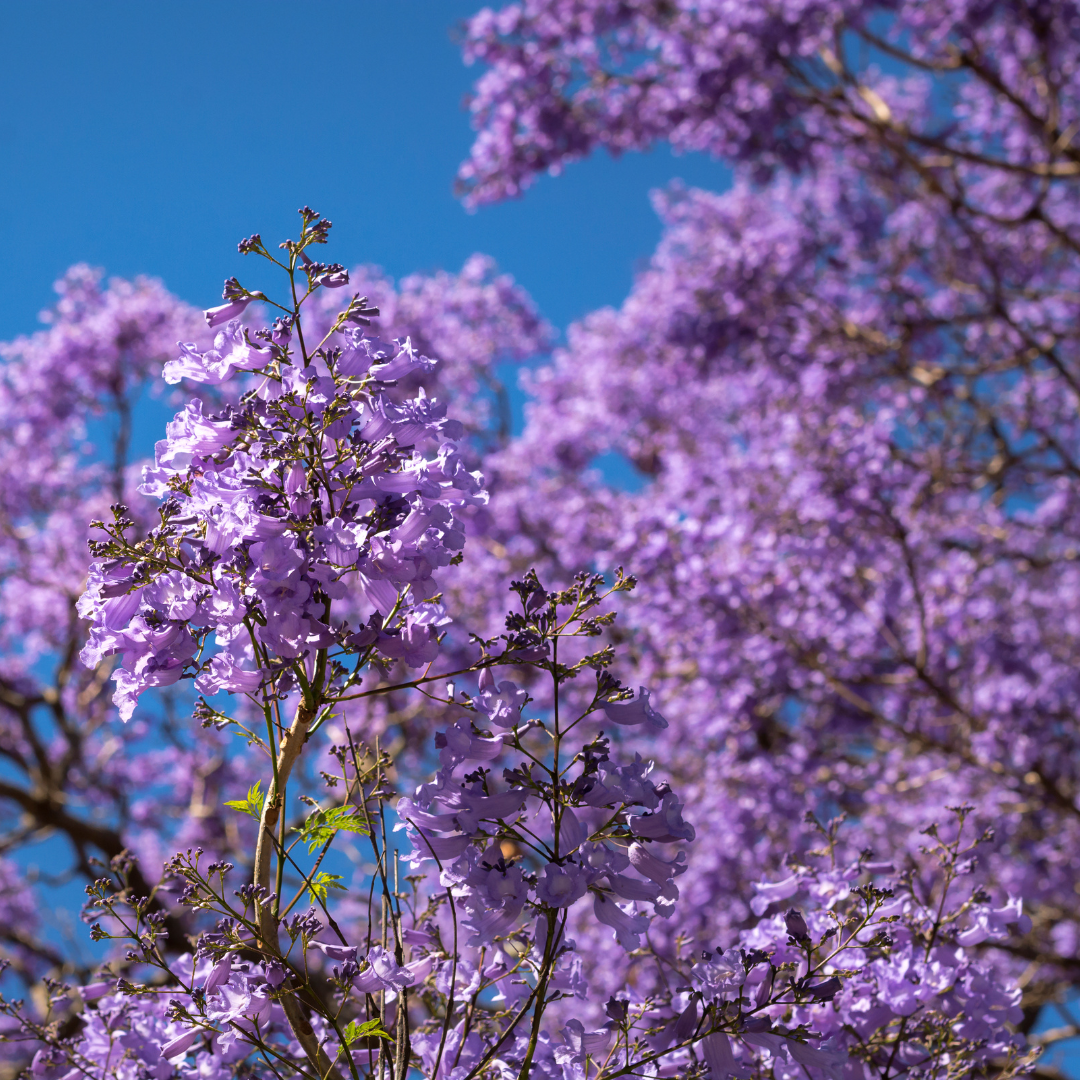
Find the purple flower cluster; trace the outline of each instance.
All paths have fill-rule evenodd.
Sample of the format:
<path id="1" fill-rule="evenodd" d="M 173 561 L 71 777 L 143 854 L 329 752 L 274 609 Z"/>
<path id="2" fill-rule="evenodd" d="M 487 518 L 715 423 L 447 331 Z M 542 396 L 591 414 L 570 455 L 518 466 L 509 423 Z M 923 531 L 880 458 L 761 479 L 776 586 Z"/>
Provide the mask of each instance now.
<path id="1" fill-rule="evenodd" d="M 1021 1020 L 1019 987 L 1003 985 L 991 966 L 972 955 L 963 930 L 957 932 L 956 925 L 993 923 L 997 940 L 1007 939 L 1012 928 L 1026 929 L 1018 904 L 996 912 L 986 902 L 959 897 L 934 909 L 895 882 L 892 896 L 882 896 L 871 921 L 848 939 L 839 917 L 865 907 L 869 893 L 861 885 L 869 868 L 855 864 L 839 872 L 810 870 L 787 880 L 788 899 L 806 896 L 810 905 L 770 916 L 739 936 L 742 949 L 766 952 L 770 961 L 743 977 L 731 952 L 696 964 L 691 980 L 705 1000 L 758 995 L 784 964 L 791 964 L 804 982 L 806 1003 L 785 1012 L 769 1009 L 773 1023 L 806 1024 L 822 1034 L 824 1045 L 847 1054 L 858 1053 L 878 1065 L 894 1052 L 881 1035 L 901 1023 L 914 1033 L 910 1045 L 898 1045 L 896 1054 L 907 1068 L 921 1068 L 950 1035 L 977 1048 L 975 1061 L 1003 1061 L 1022 1052 L 1023 1043 L 1007 1027 Z M 759 1034 L 743 1039 L 778 1056 L 783 1048 L 796 1072 L 798 1064 L 827 1064 L 823 1061 L 801 1061 L 796 1047 Z M 804 964 L 808 945 L 821 942 L 831 957 L 810 975 Z M 857 968 L 859 974 L 843 981 L 834 974 L 842 968 Z M 839 945 L 849 939 L 851 948 L 841 953 Z"/>
<path id="2" fill-rule="evenodd" d="M 611 930 L 622 949 L 637 949 L 650 921 L 635 905 L 651 902 L 654 914 L 669 918 L 680 893 L 674 879 L 687 870 L 684 852 L 668 860 L 652 851 L 651 843 L 670 844 L 694 840 L 696 831 L 682 816 L 682 803 L 666 785 L 658 787 L 647 777 L 653 766 L 639 758 L 626 766 L 612 764 L 602 741 L 583 748 L 578 774 L 561 773 L 570 795 L 566 802 L 554 802 L 537 784 L 527 763 L 504 772 L 505 789 L 493 793 L 489 776 L 473 776 L 459 784 L 453 774 L 460 763 L 493 760 L 505 751 L 504 739 L 477 731 L 467 716 L 435 738 L 444 764 L 433 780 L 419 787 L 414 798 L 402 798 L 395 809 L 412 844 L 410 864 L 414 871 L 433 859 L 440 867 L 440 882 L 456 897 L 469 947 L 491 945 L 512 935 L 524 918 L 546 919 L 550 912 L 566 912 L 589 894 L 596 921 Z M 505 702 L 525 695 L 514 683 L 503 682 L 494 695 L 490 686 L 479 695 L 477 709 L 505 727 Z M 533 872 L 526 873 L 516 860 L 507 861 L 506 852 L 520 848 L 540 859 Z M 633 704 L 606 706 L 606 710 L 635 708 Z"/>
<path id="3" fill-rule="evenodd" d="M 502 1071 L 518 1068 L 530 1051 L 532 1066 L 543 1076 L 581 1078 L 603 1061 L 620 1038 L 668 1075 L 703 1061 L 715 1079 L 812 1074 L 841 1080 L 895 1059 L 906 1069 L 933 1070 L 961 1050 L 972 1066 L 1021 1062 L 1021 1041 L 1007 1031 L 1006 1022 L 1019 1020 L 1019 988 L 1002 990 L 988 965 L 972 956 L 963 941 L 976 928 L 1000 938 L 1024 918 L 1017 904 L 996 911 L 974 896 L 926 904 L 898 882 L 892 891 L 870 883 L 886 868 L 856 863 L 838 870 L 803 866 L 781 883 L 760 883 L 758 895 L 777 905 L 802 898 L 802 908 L 776 912 L 742 932 L 733 948 L 708 950 L 681 962 L 686 984 L 659 996 L 630 991 L 607 1001 L 605 1022 L 593 1029 L 572 1015 L 557 1032 L 545 1030 L 534 1040 L 523 1030 L 497 1043 L 483 1026 L 419 1027 L 411 1042 L 425 1075 L 439 1076 L 446 1055 L 466 1070 L 487 1061 Z M 41 1080 L 127 1076 L 117 1066 L 125 1060 L 159 1080 L 224 1079 L 258 1044 L 283 1061 L 298 1060 L 300 1045 L 290 1042 L 277 996 L 287 976 L 279 963 L 253 965 L 228 953 L 219 959 L 180 957 L 172 967 L 182 985 L 167 996 L 133 997 L 112 993 L 104 982 L 59 993 L 84 1002 L 86 1023 L 75 1043 L 38 1051 L 30 1073 Z M 511 976 L 523 970 L 521 949 L 466 949 L 460 956 L 445 955 L 433 924 L 404 931 L 415 958 L 403 965 L 378 944 L 365 950 L 320 940 L 326 929 L 311 913 L 298 921 L 298 939 L 308 957 L 324 957 L 347 996 L 439 994 L 443 1001 L 492 987 L 503 1007 L 516 1010 L 528 996 L 528 982 Z M 572 942 L 566 942 L 548 986 L 574 1002 L 590 993 Z M 316 1017 L 323 1044 L 339 1062 L 351 1043 Z M 527 959 L 539 962 L 547 943 L 543 917 Z M 368 1064 L 369 1050 L 353 1053 L 354 1063 Z M 710 1018 L 733 1017 L 721 1030 Z"/>
<path id="4" fill-rule="evenodd" d="M 222 383 L 238 371 L 258 373 L 262 381 L 235 405 L 207 415 L 197 400 L 177 415 L 144 474 L 140 493 L 164 499 L 160 523 L 137 548 L 125 548 L 123 510 L 93 567 L 78 613 L 93 624 L 82 661 L 94 667 L 106 656 L 120 653 L 115 702 L 127 720 L 145 688 L 170 685 L 191 672 L 201 693 L 255 693 L 265 682 L 288 694 L 307 661 L 306 678 L 313 679 L 317 651 L 336 647 L 342 657 L 375 647 L 384 655 L 419 667 L 437 657 L 437 628 L 446 620 L 438 604 L 424 602 L 440 591 L 432 572 L 449 564 L 465 543 L 453 509 L 483 500 L 479 475 L 467 470 L 453 441 L 462 434 L 461 424 L 446 418 L 446 407 L 423 395 L 397 403 L 382 388 L 433 363 L 415 352 L 408 341 L 386 344 L 352 329 L 343 346 L 294 364 L 291 326 L 284 323 L 259 339 L 232 320 L 206 351 L 186 345 L 181 359 L 166 365 L 166 379 Z M 348 613 L 363 629 L 330 617 L 331 605 L 348 597 Z"/>

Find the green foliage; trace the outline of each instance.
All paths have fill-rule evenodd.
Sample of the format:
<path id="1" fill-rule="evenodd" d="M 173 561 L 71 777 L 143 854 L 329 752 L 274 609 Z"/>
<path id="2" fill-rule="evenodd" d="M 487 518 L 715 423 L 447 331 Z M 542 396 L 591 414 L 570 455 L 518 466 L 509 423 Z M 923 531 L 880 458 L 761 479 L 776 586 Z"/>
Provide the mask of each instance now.
<path id="1" fill-rule="evenodd" d="M 367 1037 L 377 1037 L 387 1039 L 391 1038 L 390 1034 L 382 1027 L 379 1018 L 374 1018 L 359 1025 L 355 1020 L 350 1022 L 344 1030 L 343 1035 L 346 1045 L 351 1045 L 359 1039 Z"/>
<path id="2" fill-rule="evenodd" d="M 329 889 L 331 888 L 343 891 L 347 891 L 346 887 L 340 884 L 341 875 L 319 872 L 310 882 L 306 890 L 314 902 L 325 902 Z"/>
<path id="3" fill-rule="evenodd" d="M 354 814 L 354 807 L 346 805 L 325 810 L 318 810 L 310 816 L 300 829 L 294 830 L 300 833 L 300 840 L 308 845 L 309 854 L 313 853 L 315 849 L 326 843 L 339 831 L 343 831 L 365 835 L 370 835 L 370 827 Z"/>
<path id="4" fill-rule="evenodd" d="M 248 789 L 246 800 L 226 801 L 225 806 L 250 815 L 257 820 L 261 819 L 265 798 L 261 790 L 261 781 L 258 781 Z"/>

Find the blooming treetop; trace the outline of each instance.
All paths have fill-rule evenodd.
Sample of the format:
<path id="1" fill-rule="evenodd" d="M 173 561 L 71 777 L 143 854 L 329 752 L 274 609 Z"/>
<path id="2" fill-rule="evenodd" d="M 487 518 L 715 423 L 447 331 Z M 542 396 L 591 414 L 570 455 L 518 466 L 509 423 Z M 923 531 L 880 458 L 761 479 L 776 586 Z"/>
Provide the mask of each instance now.
<path id="1" fill-rule="evenodd" d="M 1066 1001 L 1078 977 L 1074 882 L 1079 861 L 1076 709 L 1078 378 L 1076 221 L 1077 13 L 1074 4 L 607 4 L 535 1 L 477 14 L 466 37 L 466 54 L 482 66 L 472 104 L 479 135 L 461 177 L 476 203 L 519 193 L 540 171 L 557 171 L 599 147 L 705 149 L 735 166 L 735 184 L 723 194 L 674 187 L 653 197 L 666 231 L 621 308 L 593 313 L 572 328 L 549 366 L 529 375 L 530 419 L 520 440 L 484 463 L 491 498 L 452 606 L 498 607 L 479 584 L 532 565 L 561 581 L 588 549 L 601 567 L 630 563 L 648 586 L 623 607 L 644 679 L 666 701 L 668 761 L 695 809 L 699 834 L 717 838 L 692 861 L 697 932 L 726 941 L 754 917 L 745 900 L 717 907 L 709 899 L 734 881 L 787 880 L 790 861 L 821 843 L 816 820 L 847 814 L 840 842 L 912 868 L 922 859 L 920 830 L 964 804 L 994 833 L 969 866 L 1000 910 L 1022 898 L 1033 925 L 1014 948 L 987 951 L 1004 977 L 1025 977 L 1023 1029 L 1032 1031 L 1048 1001 L 1065 1011 L 1052 1041 L 1073 1031 Z M 597 456 L 615 453 L 636 467 L 639 491 L 615 490 L 589 471 Z M 627 964 L 609 950 L 596 965 L 624 979 Z"/>
<path id="2" fill-rule="evenodd" d="M 516 1011 L 486 1028 L 499 987 L 553 987 L 532 1049 L 531 1068 L 664 1067 L 647 1042 L 670 1028 L 669 1067 L 776 1075 L 834 1068 L 888 1078 L 911 1068 L 959 1072 L 1015 1065 L 1010 1023 L 1031 1033 L 1043 1007 L 1077 981 L 1075 22 L 1072 6 L 577 4 L 541 0 L 478 15 L 465 46 L 487 69 L 473 114 L 482 127 L 463 178 L 477 202 L 521 190 L 536 173 L 603 146 L 706 148 L 739 168 L 735 188 L 658 196 L 663 242 L 621 309 L 589 315 L 531 378 L 528 427 L 509 442 L 490 410 L 495 363 L 526 358 L 546 340 L 529 300 L 479 260 L 457 275 L 403 281 L 397 291 L 369 271 L 347 275 L 383 311 L 379 340 L 349 324 L 335 328 L 346 272 L 295 257 L 298 296 L 280 312 L 231 281 L 220 307 L 194 325 L 191 310 L 149 286 L 70 278 L 53 327 L 7 351 L 4 460 L 22 462 L 28 445 L 48 451 L 32 471 L 10 468 L 4 550 L 2 751 L 20 780 L 0 784 L 31 829 L 60 829 L 86 880 L 102 876 L 94 858 L 118 859 L 95 901 L 105 934 L 122 932 L 102 906 L 142 896 L 179 1006 L 168 997 L 105 993 L 122 976 L 126 990 L 143 984 L 134 962 L 115 956 L 106 986 L 54 992 L 49 1016 L 15 1011 L 40 1073 L 73 1065 L 227 1075 L 252 1066 L 254 1043 L 228 1032 L 265 1023 L 265 1054 L 312 1061 L 287 1015 L 289 997 L 340 1004 L 354 1031 L 377 1018 L 395 1051 L 371 1059 L 434 1074 L 522 1071 L 536 1013 L 487 1056 Z M 624 598 L 618 625 L 603 628 L 655 695 L 604 703 L 527 655 L 488 680 L 507 581 L 533 568 L 559 593 L 580 567 L 632 566 L 647 586 Z M 521 765 L 541 756 L 557 702 L 563 716 L 604 716 L 580 751 L 611 794 L 612 826 L 664 816 L 673 784 L 697 837 L 672 842 L 593 835 L 565 857 L 532 822 L 604 825 L 581 793 L 522 786 Z M 140 373 L 162 360 L 198 402 L 180 415 L 139 493 L 122 465 L 125 411 Z M 346 493 L 374 478 L 421 470 L 455 443 L 467 474 L 482 468 L 488 497 L 448 504 L 421 488 L 339 514 Z M 368 822 L 402 793 L 412 822 L 388 817 L 376 891 L 410 894 L 392 881 L 399 839 L 425 918 L 358 902 L 373 877 L 348 825 L 360 813 L 359 775 L 373 797 Z M 373 571 L 416 501 L 448 515 L 412 546 L 461 531 L 464 562 L 431 567 L 429 589 Z M 227 733 L 242 724 L 254 747 L 280 745 L 326 656 L 319 704 L 287 781 L 320 797 L 303 812 L 287 801 L 260 752 L 236 753 Z M 363 409 L 438 401 L 463 427 L 423 441 L 394 433 L 397 460 L 375 464 Z M 84 609 L 98 622 L 85 674 L 72 659 L 86 643 L 72 606 L 81 590 L 85 521 L 124 504 Z M 287 974 L 249 949 L 270 939 L 260 888 L 315 904 L 279 952 L 305 960 Z M 826 951 L 804 962 L 788 941 L 828 945 L 833 912 L 842 922 L 874 917 L 872 889 L 892 889 L 865 951 L 863 929 L 843 950 L 856 950 L 834 975 Z M 28 931 L 7 937 L 14 975 L 86 982 Z M 114 409 L 119 450 L 111 469 L 80 455 L 78 429 L 88 409 Z M 621 453 L 639 471 L 640 491 L 613 490 L 588 472 L 598 453 Z M 206 890 L 222 893 L 214 864 L 246 865 L 242 905 L 225 914 Z M 4 923 L 28 928 L 35 909 L 25 881 L 7 874 Z M 336 838 L 319 864 L 284 859 L 282 835 Z M 191 730 L 149 702 L 176 703 L 195 679 L 207 699 Z M 537 946 L 539 909 L 566 913 L 558 959 Z M 325 1054 L 347 1069 L 341 1034 L 317 1010 L 307 1015 Z M 413 357 L 439 356 L 392 381 L 374 378 L 410 339 Z M 155 892 L 158 868 L 177 847 L 207 848 Z M 329 353 L 375 350 L 369 368 L 344 380 Z M 127 726 L 110 725 L 104 688 L 115 663 Z M 354 982 L 330 992 L 333 964 L 356 962 Z M 385 616 L 369 593 L 389 583 L 399 608 Z M 630 863 L 583 861 L 601 841 Z M 356 543 L 315 533 L 335 515 Z M 433 691 L 455 669 L 467 693 Z M 58 1045 L 46 1025 L 66 1023 L 74 1041 Z M 217 812 L 225 797 L 256 812 Z"/>
<path id="3" fill-rule="evenodd" d="M 466 690 L 432 672 L 446 619 L 431 577 L 454 572 L 464 540 L 457 514 L 485 498 L 480 478 L 463 467 L 452 440 L 463 432 L 433 398 L 390 396 L 391 383 L 431 363 L 402 341 L 389 346 L 357 329 L 377 314 L 357 294 L 317 342 L 307 342 L 303 304 L 317 289 L 344 287 L 345 271 L 311 261 L 306 249 L 325 240 L 330 225 L 305 208 L 301 236 L 278 261 L 255 236 L 241 245 L 287 271 L 294 303 L 270 328 L 244 331 L 234 316 L 270 295 L 227 282 L 224 305 L 205 314 L 217 334 L 210 349 L 185 346 L 165 376 L 221 383 L 237 372 L 249 372 L 253 387 L 215 413 L 195 399 L 180 412 L 143 475 L 142 491 L 159 499 L 158 522 L 143 532 L 122 504 L 102 530 L 81 611 L 93 621 L 86 662 L 118 652 L 116 701 L 125 719 L 148 688 L 194 678 L 204 728 L 238 731 L 266 775 L 229 807 L 258 825 L 249 881 L 230 893 L 234 864 L 188 848 L 170 860 L 156 898 L 141 894 L 126 852 L 89 888 L 93 938 L 130 943 L 107 984 L 50 985 L 48 1013 L 37 1018 L 16 1001 L 2 1005 L 14 1037 L 37 1045 L 31 1072 L 45 1080 L 128 1076 L 335 1076 L 532 1074 L 570 1076 L 703 1069 L 719 1080 L 804 1067 L 834 1077 L 899 1062 L 932 1071 L 995 1061 L 1005 1076 L 1025 1067 L 1020 1042 L 1007 1032 L 1017 997 L 964 952 L 965 942 L 1001 937 L 1023 913 L 990 908 L 986 896 L 955 888 L 965 856 L 984 839 L 964 832 L 968 809 L 928 851 L 938 862 L 935 907 L 902 882 L 888 889 L 882 865 L 799 866 L 785 881 L 759 886 L 756 912 L 809 888 L 813 901 L 762 921 L 730 950 L 654 952 L 650 927 L 677 920 L 687 844 L 697 837 L 680 798 L 641 754 L 617 763 L 623 734 L 658 740 L 669 726 L 644 689 L 633 695 L 612 674 L 613 646 L 598 641 L 615 622 L 607 599 L 633 589 L 633 578 L 578 574 L 569 588 L 548 592 L 532 572 L 512 584 L 519 601 L 499 636 L 473 638 Z M 402 762 L 355 731 L 342 709 L 351 701 L 412 690 L 450 722 L 434 739 L 440 768 L 410 796 L 396 792 Z M 662 986 L 608 995 L 600 1027 L 586 1028 L 594 997 L 571 925 L 670 971 Z M 340 876 L 321 870 L 332 844 L 369 845 L 366 906 L 339 907 Z M 328 735 L 321 799 L 300 795 L 309 810 L 288 833 L 288 786 L 303 786 L 302 753 Z M 188 912 L 193 951 L 179 951 L 167 924 Z M 74 1032 L 57 1021 L 76 998 L 86 1011 Z M 921 972 L 921 996 L 904 993 L 906 971 Z M 410 667 L 422 673 L 395 684 L 389 671 Z M 518 679 L 547 686 L 536 703 Z M 580 1000 L 579 1015 L 565 1015 L 559 1001 Z M 389 841 L 398 828 L 411 850 Z"/>

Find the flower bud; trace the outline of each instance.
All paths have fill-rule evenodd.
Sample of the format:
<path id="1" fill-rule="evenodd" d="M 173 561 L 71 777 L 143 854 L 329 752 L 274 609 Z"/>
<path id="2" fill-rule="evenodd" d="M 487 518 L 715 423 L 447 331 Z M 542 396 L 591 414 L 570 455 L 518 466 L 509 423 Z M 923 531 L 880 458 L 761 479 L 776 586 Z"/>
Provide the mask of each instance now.
<path id="1" fill-rule="evenodd" d="M 807 925 L 803 916 L 799 910 L 795 909 L 791 909 L 784 915 L 785 923 L 788 933 L 799 943 L 808 942 L 810 938 Z"/>

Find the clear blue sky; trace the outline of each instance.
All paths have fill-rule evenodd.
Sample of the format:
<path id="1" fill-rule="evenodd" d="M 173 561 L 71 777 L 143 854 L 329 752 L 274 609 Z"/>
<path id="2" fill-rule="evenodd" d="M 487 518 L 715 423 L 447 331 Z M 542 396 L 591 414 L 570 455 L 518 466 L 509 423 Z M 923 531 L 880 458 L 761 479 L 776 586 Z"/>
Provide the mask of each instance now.
<path id="1" fill-rule="evenodd" d="M 462 102 L 478 69 L 465 68 L 453 39 L 462 19 L 482 5 L 461 0 L 212 0 L 37 1 L 4 6 L 5 59 L 0 74 L 0 235 L 6 255 L 0 314 L 0 340 L 34 329 L 57 276 L 71 263 L 84 260 L 119 275 L 153 273 L 182 298 L 204 306 L 218 301 L 222 279 L 240 268 L 235 242 L 255 230 L 275 240 L 295 232 L 295 208 L 306 202 L 335 221 L 335 241 L 327 255 L 346 263 L 377 262 L 393 275 L 438 268 L 456 269 L 473 251 L 487 251 L 531 291 L 547 317 L 560 327 L 597 306 L 619 303 L 660 235 L 646 193 L 676 176 L 709 188 L 726 185 L 726 170 L 703 158 L 674 158 L 665 150 L 616 162 L 602 156 L 534 186 L 525 199 L 469 214 L 453 197 L 452 180 L 473 134 Z"/>

